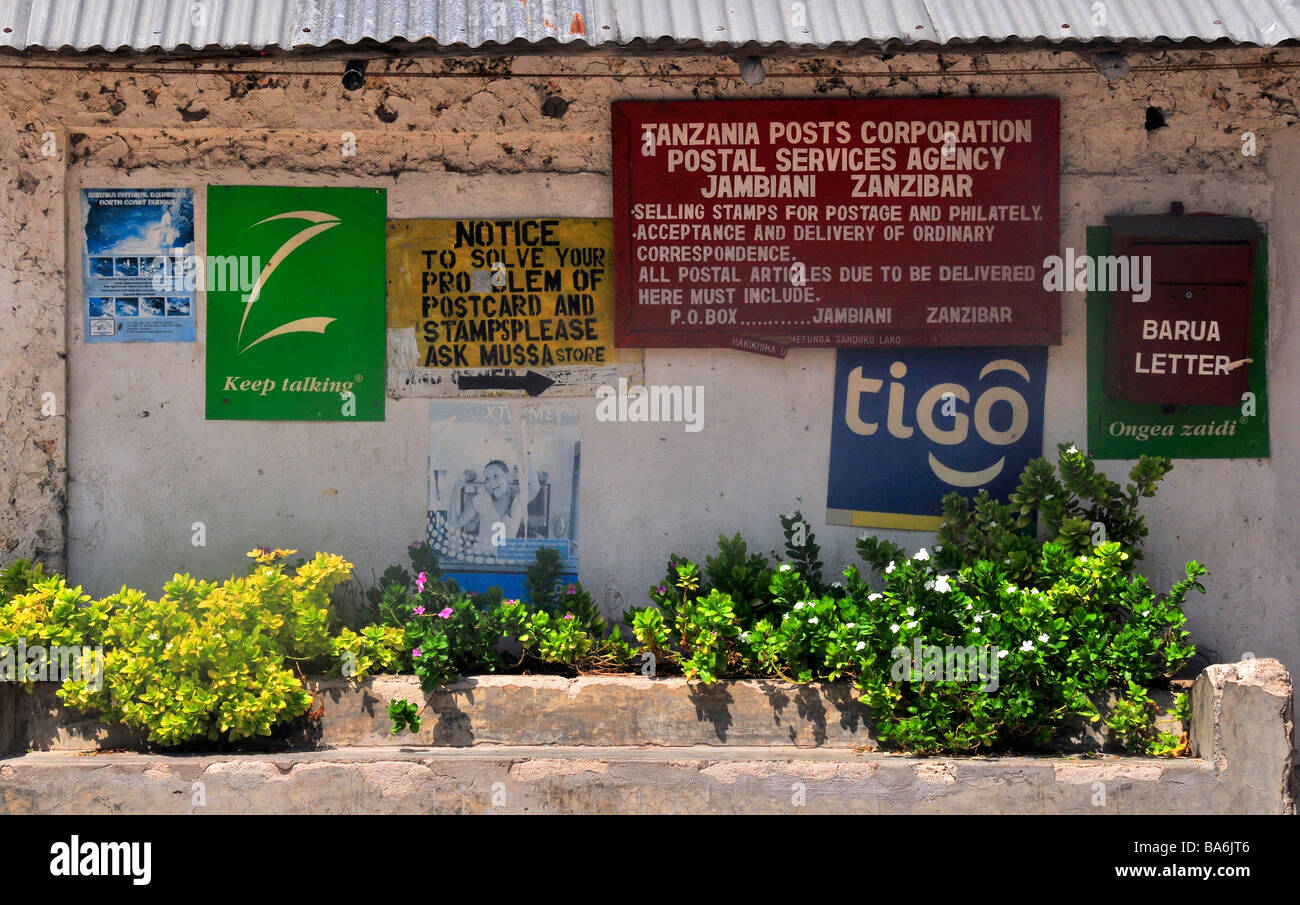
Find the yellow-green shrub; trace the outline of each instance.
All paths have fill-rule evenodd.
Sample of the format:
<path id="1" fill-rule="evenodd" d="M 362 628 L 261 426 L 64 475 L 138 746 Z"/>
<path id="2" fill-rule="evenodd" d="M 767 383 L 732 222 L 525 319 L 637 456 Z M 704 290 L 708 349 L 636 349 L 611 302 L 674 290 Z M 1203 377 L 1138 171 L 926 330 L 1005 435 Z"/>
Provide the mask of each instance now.
<path id="1" fill-rule="evenodd" d="M 287 569 L 283 561 L 293 550 L 257 551 L 248 554 L 256 560 L 248 576 L 216 584 L 180 574 L 164 585 L 164 595 L 157 601 L 127 587 L 101 602 L 112 612 L 102 637 L 105 649 L 103 686 L 97 690 L 83 683 L 66 683 L 59 693 L 70 706 L 99 712 L 102 719 L 147 730 L 149 741 L 174 745 L 199 737 L 236 739 L 270 735 L 274 726 L 304 713 L 313 700 L 295 670 L 325 664 L 338 668 L 336 656 L 351 651 L 358 666 L 383 662 L 383 637 L 330 635 L 330 591 L 350 577 L 351 564 L 335 555 L 321 553 L 296 569 Z"/>
<path id="2" fill-rule="evenodd" d="M 108 623 L 111 606 L 105 601 L 90 602 L 92 598 L 82 593 L 81 587 L 68 587 L 61 576 L 38 577 L 26 592 L 17 594 L 6 602 L 0 602 L 0 647 L 14 645 L 21 641 L 29 647 L 43 645 L 47 647 L 97 645 Z"/>

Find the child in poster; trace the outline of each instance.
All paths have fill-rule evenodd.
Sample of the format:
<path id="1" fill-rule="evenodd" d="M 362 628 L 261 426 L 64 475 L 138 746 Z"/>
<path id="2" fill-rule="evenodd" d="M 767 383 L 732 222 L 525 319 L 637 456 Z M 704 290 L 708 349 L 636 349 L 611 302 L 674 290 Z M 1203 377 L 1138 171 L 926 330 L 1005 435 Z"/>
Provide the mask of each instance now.
<path id="1" fill-rule="evenodd" d="M 496 585 L 510 597 L 524 596 L 524 575 L 539 547 L 551 547 L 560 552 L 566 581 L 577 580 L 577 503 L 580 450 L 576 411 L 551 404 L 525 404 L 462 402 L 431 402 L 430 407 L 431 434 L 427 534 L 444 570 L 467 590 L 480 591 Z"/>

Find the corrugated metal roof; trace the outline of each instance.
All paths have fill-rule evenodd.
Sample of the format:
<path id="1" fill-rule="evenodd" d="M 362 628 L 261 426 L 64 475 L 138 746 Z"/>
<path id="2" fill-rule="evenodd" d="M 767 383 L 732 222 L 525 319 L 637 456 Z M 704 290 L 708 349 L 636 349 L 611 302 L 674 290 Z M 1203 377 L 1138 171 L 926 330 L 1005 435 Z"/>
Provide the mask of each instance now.
<path id="1" fill-rule="evenodd" d="M 724 46 L 779 43 L 808 48 L 888 42 L 946 44 L 979 41 L 1205 40 L 1270 46 L 1300 37 L 1300 0 L 919 0 L 59 0 L 0 0 L 0 45 L 18 49 L 174 50 L 178 48 L 317 48 L 338 41 L 350 45 L 364 41 L 431 41 L 444 47 L 552 41 L 592 46 L 662 40 Z"/>

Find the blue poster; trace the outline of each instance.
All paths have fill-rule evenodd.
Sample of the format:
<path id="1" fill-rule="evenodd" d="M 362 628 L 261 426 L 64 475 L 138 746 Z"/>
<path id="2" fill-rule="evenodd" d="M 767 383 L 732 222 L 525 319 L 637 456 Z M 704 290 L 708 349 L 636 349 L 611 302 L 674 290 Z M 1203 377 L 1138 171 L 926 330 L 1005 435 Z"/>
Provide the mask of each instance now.
<path id="1" fill-rule="evenodd" d="M 942 496 L 954 491 L 974 497 L 981 489 L 1000 500 L 1015 489 L 1025 464 L 1042 455 L 1047 347 L 973 347 L 969 348 L 839 349 L 837 356 L 827 501 L 827 524 L 933 531 L 939 527 Z"/>
<path id="2" fill-rule="evenodd" d="M 88 342 L 193 342 L 195 338 L 195 275 L 192 189 L 143 188 L 135 189 L 82 189 L 84 341 Z"/>
<path id="3" fill-rule="evenodd" d="M 525 598 L 524 577 L 539 547 L 553 547 L 561 555 L 563 583 L 576 581 L 578 558 L 577 528 L 580 451 L 577 414 L 572 408 L 549 403 L 447 401 L 430 403 L 431 440 L 428 479 L 427 536 L 445 573 L 469 591 L 480 592 L 496 585 L 510 598 Z"/>

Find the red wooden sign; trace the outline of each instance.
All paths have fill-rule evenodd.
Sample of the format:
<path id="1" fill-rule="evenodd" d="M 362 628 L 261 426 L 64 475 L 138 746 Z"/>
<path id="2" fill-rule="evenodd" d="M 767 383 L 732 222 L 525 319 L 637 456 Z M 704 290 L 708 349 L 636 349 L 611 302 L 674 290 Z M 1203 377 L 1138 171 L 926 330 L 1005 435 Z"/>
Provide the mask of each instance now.
<path id="1" fill-rule="evenodd" d="M 1111 250 L 1135 272 L 1147 260 L 1149 299 L 1131 292 L 1111 290 L 1107 343 L 1106 389 L 1114 398 L 1130 402 L 1188 405 L 1237 406 L 1248 389 L 1251 338 L 1250 321 L 1253 294 L 1254 250 L 1251 242 L 1175 243 L 1136 242 L 1123 236 L 1112 242 Z"/>
<path id="2" fill-rule="evenodd" d="M 646 347 L 726 346 L 764 351 L 782 344 L 816 346 L 1055 344 L 1061 339 L 1059 296 L 1043 286 L 1044 259 L 1059 252 L 1059 101 L 1053 97 L 1018 99 L 933 99 L 626 102 L 613 104 L 615 258 L 617 269 L 616 345 Z"/>

